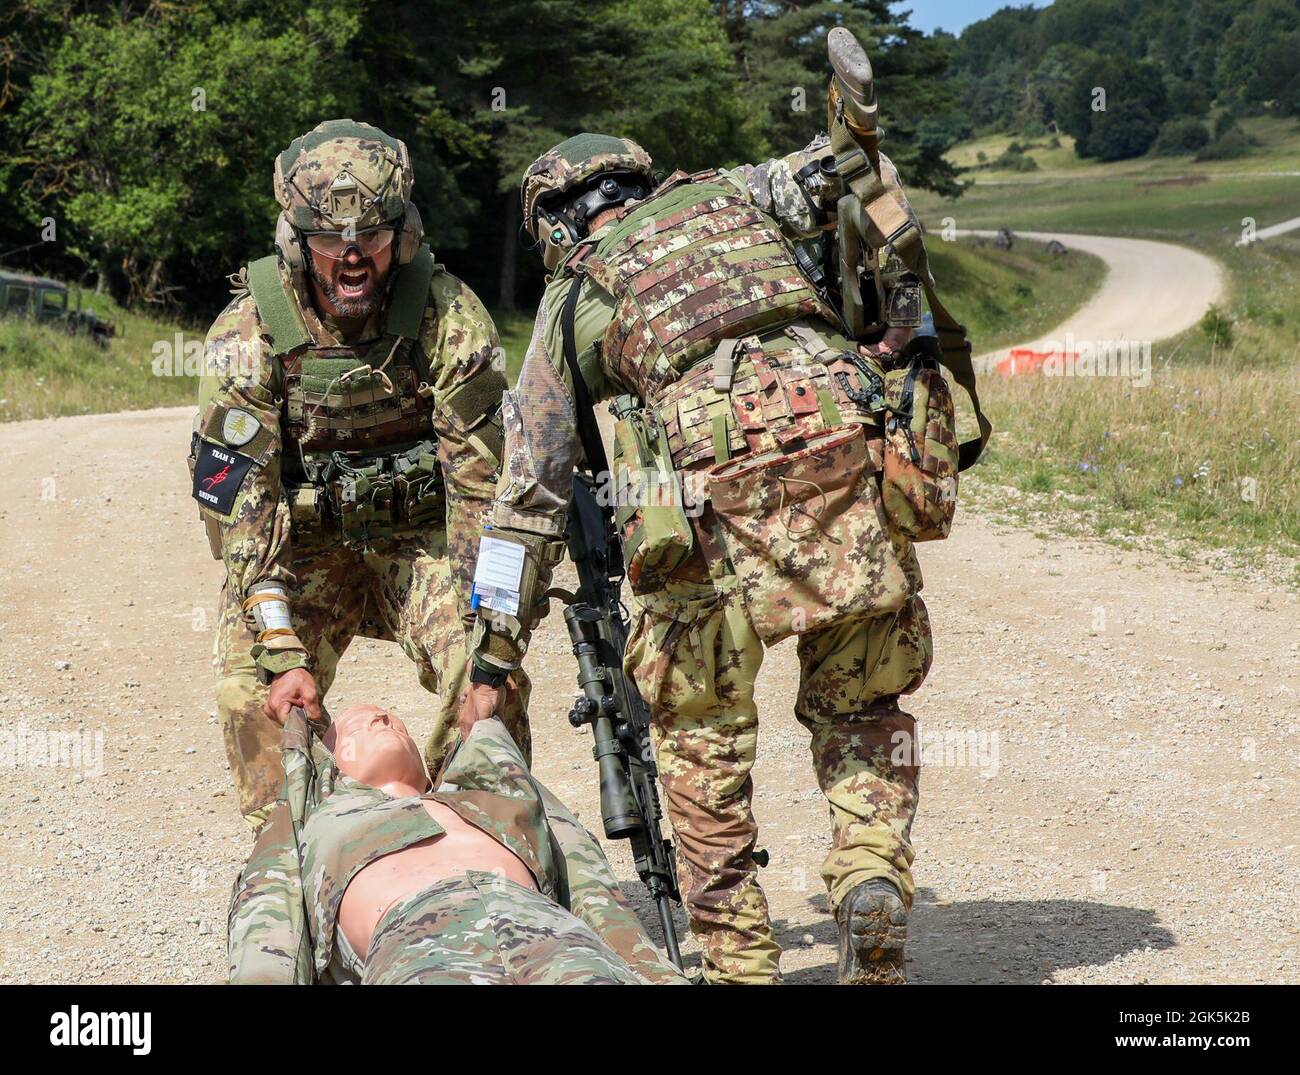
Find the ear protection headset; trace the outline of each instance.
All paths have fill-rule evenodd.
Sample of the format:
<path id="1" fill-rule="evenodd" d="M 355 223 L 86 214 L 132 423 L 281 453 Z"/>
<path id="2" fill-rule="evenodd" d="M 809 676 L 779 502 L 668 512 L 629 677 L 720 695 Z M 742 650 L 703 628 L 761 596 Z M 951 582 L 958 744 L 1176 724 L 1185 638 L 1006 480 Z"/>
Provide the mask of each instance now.
<path id="1" fill-rule="evenodd" d="M 650 183 L 642 176 L 631 173 L 615 173 L 598 177 L 576 196 L 550 208 L 539 205 L 535 212 L 535 230 L 542 249 L 544 265 L 549 269 L 555 268 L 575 245 L 588 235 L 590 221 L 607 209 L 621 205 L 630 200 L 646 198 L 650 189 Z"/>

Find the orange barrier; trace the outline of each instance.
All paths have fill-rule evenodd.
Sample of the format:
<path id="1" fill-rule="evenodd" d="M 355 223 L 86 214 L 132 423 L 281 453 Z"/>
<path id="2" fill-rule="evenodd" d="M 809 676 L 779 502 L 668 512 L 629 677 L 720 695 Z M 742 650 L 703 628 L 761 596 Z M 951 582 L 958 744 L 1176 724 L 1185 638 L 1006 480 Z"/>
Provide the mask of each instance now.
<path id="1" fill-rule="evenodd" d="M 1039 352 L 1029 348 L 1014 348 L 1009 351 L 1007 357 L 998 363 L 995 368 L 997 373 L 1005 377 L 1028 373 L 1039 372 L 1046 361 L 1050 358 L 1060 356 L 1064 363 L 1077 360 L 1077 354 L 1072 352 L 1045 351 Z"/>

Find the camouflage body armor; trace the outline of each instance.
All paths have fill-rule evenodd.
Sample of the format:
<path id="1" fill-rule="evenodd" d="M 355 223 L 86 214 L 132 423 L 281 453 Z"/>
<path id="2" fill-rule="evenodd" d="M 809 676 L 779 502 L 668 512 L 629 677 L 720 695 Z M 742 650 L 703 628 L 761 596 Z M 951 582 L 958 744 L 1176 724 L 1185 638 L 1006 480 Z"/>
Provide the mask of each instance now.
<path id="1" fill-rule="evenodd" d="M 797 265 L 793 251 L 774 222 L 709 171 L 693 175 L 675 174 L 647 201 L 633 207 L 582 261 L 582 271 L 616 299 L 617 309 L 601 350 L 611 375 L 647 400 L 716 349 L 722 339 L 736 339 L 813 315 L 832 325 L 839 320 Z"/>
<path id="2" fill-rule="evenodd" d="M 354 346 L 319 346 L 307 329 L 273 255 L 251 265 L 248 275 L 250 289 L 283 374 L 282 426 L 286 443 L 283 480 L 296 532 L 339 533 L 347 545 L 363 548 L 398 531 L 437 523 L 445 514 L 445 497 L 434 426 L 434 400 L 427 359 L 417 341 L 436 266 L 427 247 L 400 269 L 392 286 L 383 337 Z"/>
<path id="3" fill-rule="evenodd" d="M 615 399 L 614 478 L 617 495 L 615 517 L 623 537 L 629 579 L 636 594 L 655 592 L 672 576 L 708 577 L 708 547 L 733 549 L 718 530 L 719 468 L 740 459 L 792 459 L 807 451 L 813 467 L 756 482 L 775 491 L 772 504 L 737 505 L 737 515 L 781 519 L 807 516 L 824 529 L 832 524 L 832 499 L 824 495 L 848 445 L 862 479 L 880 471 L 887 369 L 860 352 L 843 332 L 837 314 L 805 274 L 775 220 L 736 194 L 715 172 L 673 176 L 644 202 L 634 203 L 599 237 L 575 247 L 561 270 L 574 275 L 573 297 L 583 275 L 612 297 L 616 309 L 599 347 L 606 373 L 629 394 Z M 872 611 L 901 603 L 909 590 L 898 551 L 868 518 L 859 533 L 829 536 L 840 542 L 850 536 L 872 550 L 890 584 L 872 599 Z M 864 610 L 810 593 L 828 620 Z"/>

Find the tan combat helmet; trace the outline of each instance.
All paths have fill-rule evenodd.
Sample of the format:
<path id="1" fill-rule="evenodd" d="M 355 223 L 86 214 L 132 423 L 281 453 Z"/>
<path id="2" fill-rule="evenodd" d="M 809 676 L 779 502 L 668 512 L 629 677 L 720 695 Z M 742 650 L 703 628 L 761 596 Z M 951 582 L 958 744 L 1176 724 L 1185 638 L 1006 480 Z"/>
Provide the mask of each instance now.
<path id="1" fill-rule="evenodd" d="M 282 209 L 276 231 L 276 245 L 285 264 L 295 271 L 303 268 L 306 255 L 302 239 L 305 232 L 333 231 L 354 233 L 389 224 L 397 228 L 396 264 L 408 263 L 418 250 L 424 232 L 418 211 L 410 200 L 414 177 L 406 144 L 373 126 L 347 119 L 325 121 L 290 144 L 276 159 L 274 175 L 275 196 Z"/>
<path id="2" fill-rule="evenodd" d="M 554 270 L 566 254 L 585 234 L 585 212 L 576 217 L 572 213 L 547 211 L 546 203 L 558 195 L 579 191 L 597 177 L 625 176 L 639 181 L 629 186 L 616 184 L 595 196 L 610 205 L 634 196 L 635 187 L 641 186 L 643 198 L 653 185 L 651 157 L 641 146 L 632 140 L 594 133 L 583 133 L 565 140 L 534 161 L 524 174 L 521 185 L 521 198 L 524 226 L 530 236 L 542 245 L 545 267 Z M 582 208 L 589 211 L 597 206 L 593 204 Z"/>

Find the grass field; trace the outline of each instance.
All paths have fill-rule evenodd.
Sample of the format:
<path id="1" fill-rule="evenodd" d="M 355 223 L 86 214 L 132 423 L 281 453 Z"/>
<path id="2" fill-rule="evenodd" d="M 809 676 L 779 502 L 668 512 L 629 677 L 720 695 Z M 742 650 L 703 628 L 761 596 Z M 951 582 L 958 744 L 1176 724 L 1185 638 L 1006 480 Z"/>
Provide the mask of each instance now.
<path id="1" fill-rule="evenodd" d="M 198 379 L 191 376 L 157 376 L 152 367 L 163 346 L 183 360 L 185 344 L 203 340 L 203 330 L 184 327 L 142 312 L 123 310 L 106 297 L 83 292 L 82 306 L 114 322 L 117 332 L 106 351 L 83 338 L 21 319 L 0 319 L 0 421 L 113 411 L 180 404 L 195 400 Z"/>
<path id="2" fill-rule="evenodd" d="M 1300 215 L 1300 175 L 1278 174 L 1300 171 L 1300 123 L 1260 117 L 1242 124 L 1262 144 L 1253 155 L 1235 161 L 1198 163 L 1188 158 L 1149 158 L 1112 164 L 1090 163 L 1053 150 L 1038 172 L 1021 175 L 980 170 L 976 185 L 955 201 L 922 194 L 912 199 L 931 228 L 950 215 L 961 229 L 1011 227 L 1132 236 L 1184 243 L 1219 259 L 1228 271 L 1228 290 L 1213 333 L 1200 326 L 1154 345 L 1154 384 L 1143 390 L 1109 379 L 987 378 L 981 394 L 999 432 L 985 462 L 970 475 L 963 492 L 971 500 L 1033 527 L 1104 535 L 1123 542 L 1171 539 L 1180 552 L 1229 547 L 1249 559 L 1266 558 L 1294 584 L 1300 584 L 1300 423 L 1300 231 L 1239 248 L 1243 217 L 1252 217 L 1260 228 Z M 952 159 L 967 164 L 979 148 L 992 159 L 1013 139 L 1006 137 L 959 146 Z M 1027 323 L 1022 339 L 1037 335 Z"/>

